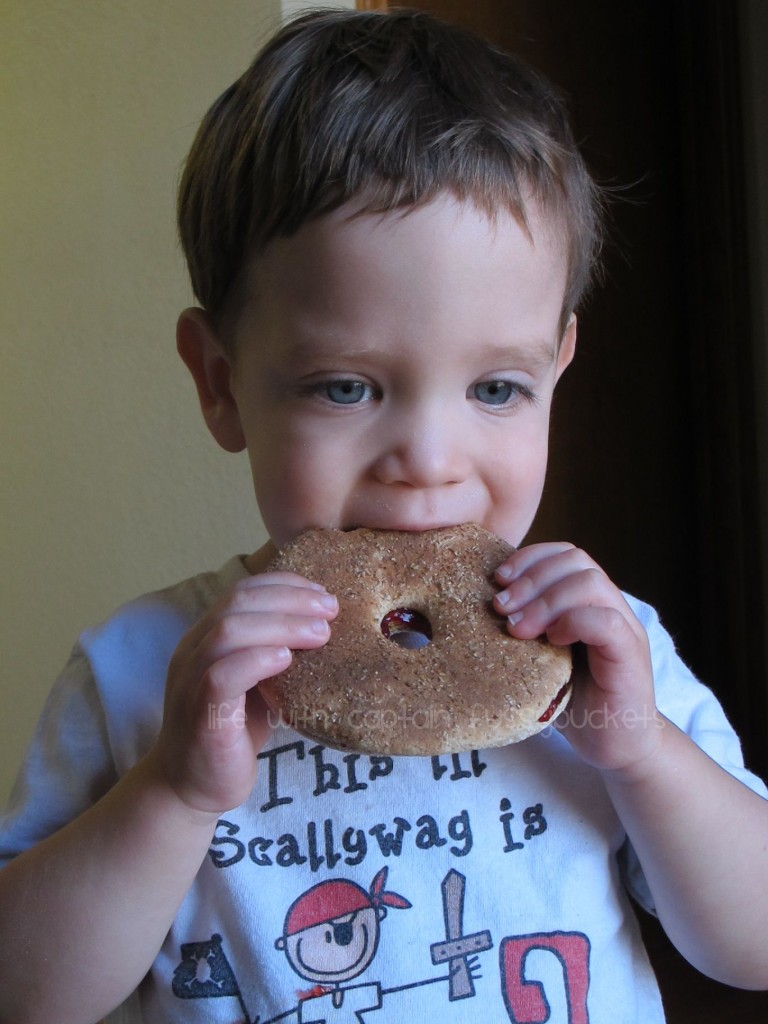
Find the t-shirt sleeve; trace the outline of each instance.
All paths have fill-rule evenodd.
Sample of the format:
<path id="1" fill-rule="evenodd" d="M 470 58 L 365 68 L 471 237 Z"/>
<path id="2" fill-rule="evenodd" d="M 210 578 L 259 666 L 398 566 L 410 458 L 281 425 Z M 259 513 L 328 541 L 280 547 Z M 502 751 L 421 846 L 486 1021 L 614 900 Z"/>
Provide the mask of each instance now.
<path id="1" fill-rule="evenodd" d="M 218 573 L 204 573 L 167 589 L 144 595 L 122 606 L 104 622 L 83 632 L 66 666 L 49 695 L 12 793 L 7 811 L 0 819 L 0 866 L 76 818 L 105 794 L 150 748 L 160 728 L 168 664 L 183 634 L 226 589 L 247 574 L 240 557 L 231 559 Z"/>
<path id="2" fill-rule="evenodd" d="M 625 594 L 630 605 L 648 634 L 654 677 L 657 708 L 671 721 L 690 737 L 710 757 L 726 771 L 764 798 L 768 797 L 765 783 L 745 768 L 740 741 L 714 694 L 696 678 L 677 653 L 672 637 L 661 624 L 655 609 Z M 627 887 L 636 900 L 653 913 L 653 901 L 639 863 L 631 845 L 626 845 L 622 866 Z"/>
<path id="3" fill-rule="evenodd" d="M 151 746 L 160 728 L 168 663 L 182 635 L 228 587 L 247 575 L 241 557 L 234 557 L 217 573 L 205 573 L 167 589 L 143 596 L 117 610 L 113 616 L 82 634 L 65 668 L 51 690 L 13 788 L 7 810 L 0 814 L 0 869 L 24 851 L 51 835 L 94 805 Z M 143 1019 L 137 991 L 105 1019 L 111 1024 L 139 1024 Z"/>
<path id="4" fill-rule="evenodd" d="M 634 610 L 648 634 L 655 682 L 657 706 L 662 713 L 696 742 L 698 746 L 727 771 L 763 797 L 768 796 L 765 784 L 745 768 L 740 741 L 728 720 L 719 702 L 709 688 L 699 682 L 677 653 L 673 639 L 661 624 L 657 614 L 650 606 L 629 598 Z"/>
<path id="5" fill-rule="evenodd" d="M 110 749 L 104 711 L 88 660 L 82 648 L 78 645 L 50 693 L 13 788 L 7 810 L 0 818 L 0 868 L 28 848 L 55 832 L 84 811 L 96 801 L 115 783 L 117 776 Z"/>

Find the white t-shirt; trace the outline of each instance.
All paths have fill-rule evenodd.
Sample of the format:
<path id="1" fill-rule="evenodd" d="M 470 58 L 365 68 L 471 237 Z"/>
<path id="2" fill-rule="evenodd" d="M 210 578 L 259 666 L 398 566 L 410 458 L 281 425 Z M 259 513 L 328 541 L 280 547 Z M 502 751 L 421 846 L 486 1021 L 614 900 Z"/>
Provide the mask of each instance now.
<path id="1" fill-rule="evenodd" d="M 597 771 L 584 764 L 554 728 L 515 746 L 430 758 L 393 758 L 340 752 L 321 746 L 275 721 L 255 789 L 246 803 L 222 817 L 206 857 L 151 970 L 132 1001 L 109 1020 L 132 1022 L 357 1022 L 369 1024 L 423 1020 L 464 1024 L 502 1021 L 583 1024 L 653 1024 L 664 1019 L 657 987 L 641 942 L 628 893 L 648 906 L 648 889 Z M 90 806 L 151 747 L 160 725 L 167 664 L 185 630 L 246 571 L 238 557 L 221 569 L 129 603 L 102 626 L 84 633 L 46 706 L 0 829 L 0 864 L 47 836 Z M 628 599 L 649 634 L 659 708 L 728 771 L 765 796 L 763 785 L 744 769 L 739 744 L 714 696 L 683 666 L 652 608 Z"/>

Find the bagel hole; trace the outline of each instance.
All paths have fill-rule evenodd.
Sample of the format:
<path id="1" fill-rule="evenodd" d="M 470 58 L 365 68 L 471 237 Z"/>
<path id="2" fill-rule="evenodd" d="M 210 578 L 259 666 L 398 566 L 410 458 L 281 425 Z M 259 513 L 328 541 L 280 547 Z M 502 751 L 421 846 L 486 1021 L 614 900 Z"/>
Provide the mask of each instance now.
<path id="1" fill-rule="evenodd" d="M 397 608 L 388 612 L 381 621 L 381 630 L 384 636 L 399 646 L 408 649 L 417 649 L 427 646 L 432 640 L 432 629 L 431 624 L 426 616 L 417 610 L 406 608 Z"/>

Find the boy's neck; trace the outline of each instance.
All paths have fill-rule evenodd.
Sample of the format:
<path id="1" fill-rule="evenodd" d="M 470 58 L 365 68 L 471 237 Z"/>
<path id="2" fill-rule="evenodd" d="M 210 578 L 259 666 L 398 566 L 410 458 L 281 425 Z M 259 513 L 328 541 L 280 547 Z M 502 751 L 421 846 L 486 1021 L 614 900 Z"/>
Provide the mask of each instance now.
<path id="1" fill-rule="evenodd" d="M 277 554 L 277 549 L 270 539 L 260 548 L 245 558 L 244 563 L 246 568 L 250 574 L 255 575 L 264 572 L 268 565 Z"/>

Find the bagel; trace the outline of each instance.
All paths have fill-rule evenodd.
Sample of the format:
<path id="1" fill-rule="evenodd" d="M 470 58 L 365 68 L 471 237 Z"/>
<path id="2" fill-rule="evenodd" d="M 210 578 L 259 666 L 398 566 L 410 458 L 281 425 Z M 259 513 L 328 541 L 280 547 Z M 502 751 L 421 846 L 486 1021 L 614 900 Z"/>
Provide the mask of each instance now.
<path id="1" fill-rule="evenodd" d="M 494 571 L 515 548 L 475 524 L 466 525 L 421 532 L 313 529 L 306 531 L 280 551 L 268 569 L 293 572 L 322 585 L 339 599 L 339 616 L 332 622 L 330 640 L 320 649 L 294 651 L 292 664 L 282 673 L 259 684 L 259 691 L 283 723 L 310 738 L 340 749 L 380 755 L 434 755 L 515 743 L 542 730 L 562 709 L 570 697 L 571 649 L 552 646 L 545 639 L 519 640 L 508 635 L 505 619 L 493 611 Z"/>

